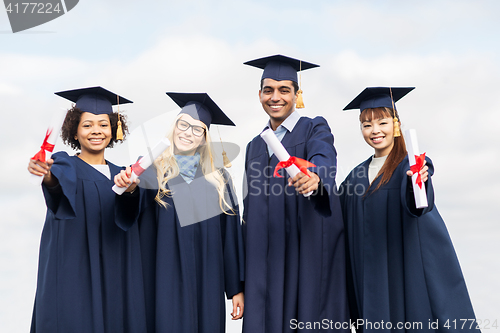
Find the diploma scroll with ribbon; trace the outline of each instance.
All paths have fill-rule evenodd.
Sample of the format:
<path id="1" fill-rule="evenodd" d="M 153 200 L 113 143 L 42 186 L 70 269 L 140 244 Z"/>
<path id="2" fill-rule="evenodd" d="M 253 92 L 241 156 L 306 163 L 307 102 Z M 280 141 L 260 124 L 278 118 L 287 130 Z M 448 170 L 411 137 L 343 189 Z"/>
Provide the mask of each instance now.
<path id="1" fill-rule="evenodd" d="M 64 121 L 66 114 L 66 110 L 62 110 L 55 113 L 52 118 L 51 122 L 46 132 L 41 148 L 31 159 L 40 161 L 45 162 L 50 159 L 61 130 L 62 125 Z M 33 184 L 40 185 L 44 177 L 31 174 L 30 176 L 30 180 Z"/>
<path id="2" fill-rule="evenodd" d="M 132 174 L 130 179 L 133 183 L 149 166 L 151 166 L 156 159 L 170 146 L 170 142 L 167 138 L 163 138 L 149 153 L 149 151 L 141 158 L 135 163 L 131 166 L 132 170 Z M 115 184 L 112 188 L 114 192 L 120 195 L 124 193 L 128 187 L 119 187 Z"/>
<path id="3" fill-rule="evenodd" d="M 282 177 L 276 172 L 281 168 L 285 168 L 288 174 L 291 178 L 295 177 L 301 171 L 307 175 L 307 167 L 314 167 L 315 165 L 305 160 L 295 157 L 291 157 L 281 143 L 272 130 L 268 128 L 260 134 L 262 138 L 271 149 L 274 153 L 278 159 L 280 161 L 276 167 L 274 172 L 274 176 Z M 310 196 L 313 192 L 312 190 L 311 192 L 305 193 L 304 197 Z"/>
<path id="4" fill-rule="evenodd" d="M 405 131 L 405 138 L 406 146 L 408 153 L 408 157 L 410 169 L 413 172 L 412 181 L 413 188 L 416 206 L 419 209 L 428 207 L 428 203 L 427 198 L 425 184 L 422 182 L 420 173 L 419 173 L 424 164 L 425 160 L 425 153 L 421 154 L 419 150 L 418 145 L 416 130 L 410 129 Z"/>

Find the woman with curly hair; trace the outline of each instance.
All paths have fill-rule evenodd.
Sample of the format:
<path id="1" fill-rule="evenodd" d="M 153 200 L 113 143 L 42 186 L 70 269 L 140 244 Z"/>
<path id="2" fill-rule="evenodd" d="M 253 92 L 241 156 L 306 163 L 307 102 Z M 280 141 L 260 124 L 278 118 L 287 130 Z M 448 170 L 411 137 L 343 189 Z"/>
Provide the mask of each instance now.
<path id="1" fill-rule="evenodd" d="M 138 229 L 131 228 L 127 233 L 115 225 L 115 195 L 112 191 L 113 178 L 122 169 L 104 159 L 105 149 L 114 145 L 119 139 L 127 134 L 126 118 L 113 112 L 112 105 L 132 102 L 100 87 L 95 87 L 55 93 L 76 103 L 67 113 L 62 128 L 62 140 L 78 152 L 74 157 L 64 152 L 55 153 L 46 163 L 31 159 L 27 170 L 34 175 L 43 176 L 42 188 L 48 208 L 41 238 L 37 287 L 31 328 L 31 332 L 145 332 L 145 315 L 140 256 L 135 250 L 139 247 Z"/>
<path id="2" fill-rule="evenodd" d="M 139 224 L 144 272 L 148 330 L 165 333 L 225 333 L 225 304 L 224 293 L 233 302 L 232 317 L 237 320 L 243 316 L 243 248 L 240 222 L 237 204 L 229 174 L 223 169 L 215 169 L 209 129 L 210 124 L 235 125 L 206 94 L 167 93 L 182 109 L 167 136 L 172 144 L 141 176 L 141 188 L 137 190 L 136 183 L 130 184 L 130 167 L 115 177 L 116 186 L 122 187 L 130 185 L 126 193 L 117 200 L 117 222 L 125 228 Z"/>

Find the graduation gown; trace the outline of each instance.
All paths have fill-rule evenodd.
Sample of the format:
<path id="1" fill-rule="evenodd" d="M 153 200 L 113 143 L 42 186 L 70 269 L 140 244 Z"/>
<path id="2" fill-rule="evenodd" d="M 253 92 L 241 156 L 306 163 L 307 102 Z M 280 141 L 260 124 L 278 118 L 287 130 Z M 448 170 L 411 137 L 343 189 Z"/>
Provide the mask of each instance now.
<path id="1" fill-rule="evenodd" d="M 303 331 L 308 332 L 334 332 L 334 326 L 331 322 L 348 323 L 348 309 L 346 291 L 345 250 L 343 226 L 339 198 L 335 195 L 336 153 L 333 143 L 333 136 L 325 119 L 321 117 L 313 118 L 301 117 L 291 132 L 287 132 L 281 142 L 290 155 L 310 161 L 317 166 L 309 169 L 318 174 L 321 180 L 318 192 L 307 198 L 287 185 L 288 174 L 281 178 L 273 177 L 273 171 L 279 161 L 274 154 L 269 158 L 266 144 L 259 135 L 247 145 L 245 167 L 246 175 L 245 186 L 248 193 L 244 199 L 244 233 L 246 249 L 245 308 L 243 333 L 271 333 Z M 348 326 L 344 328 L 336 331 L 349 331 Z"/>
<path id="2" fill-rule="evenodd" d="M 358 328 L 367 332 L 389 331 L 389 322 L 394 331 L 421 332 L 452 332 L 461 331 L 463 320 L 475 318 L 461 269 L 450 238 L 443 220 L 434 204 L 434 195 L 431 176 L 434 170 L 430 159 L 426 158 L 430 176 L 426 183 L 428 208 L 416 210 L 411 180 L 405 173 L 409 169 L 407 156 L 397 167 L 388 183 L 373 192 L 380 179 L 375 179 L 368 194 L 368 168 L 372 157 L 354 168 L 339 188 L 346 231 L 351 280 L 349 298 L 354 320 L 361 319 L 376 325 L 364 325 Z M 397 323 L 422 323 L 421 327 L 407 324 L 407 329 L 398 329 Z M 463 331 L 477 331 L 475 322 L 471 330 L 470 320 L 465 326 Z M 385 325 L 377 328 L 383 320 Z M 439 325 L 428 326 L 437 321 Z"/>
<path id="3" fill-rule="evenodd" d="M 42 185 L 47 207 L 46 218 L 41 237 L 37 287 L 32 321 L 31 332 L 55 333 L 60 332 L 84 333 L 93 332 L 146 332 L 146 326 L 140 253 L 135 251 L 139 246 L 139 236 L 137 226 L 126 232 L 116 226 L 114 216 L 115 194 L 111 189 L 114 183 L 94 168 L 76 156 L 69 156 L 64 152 L 58 152 L 51 157 L 55 160 L 50 172 L 59 180 L 60 190 L 55 192 Z M 108 161 L 111 177 L 118 173 L 121 169 Z"/>
<path id="4" fill-rule="evenodd" d="M 140 188 L 131 195 L 124 194 L 119 200 L 117 207 L 117 221 L 125 229 L 138 224 L 140 230 L 149 332 L 174 333 L 225 333 L 225 292 L 228 299 L 243 290 L 243 253 L 242 234 L 237 203 L 229 201 L 234 209 L 234 215 L 223 214 L 219 206 L 217 189 L 205 179 L 199 166 L 194 180 L 188 185 L 180 175 L 168 182 L 174 196 L 163 196 L 168 208 L 161 207 L 154 199 L 158 190 Z M 156 187 L 156 170 L 153 165 L 141 177 L 141 185 L 150 188 Z M 178 202 L 182 203 L 182 215 L 196 222 L 182 227 L 179 218 Z M 225 174 L 229 182 L 225 187 L 229 193 L 227 200 L 233 198 L 229 176 Z M 215 208 L 219 213 L 213 214 Z"/>

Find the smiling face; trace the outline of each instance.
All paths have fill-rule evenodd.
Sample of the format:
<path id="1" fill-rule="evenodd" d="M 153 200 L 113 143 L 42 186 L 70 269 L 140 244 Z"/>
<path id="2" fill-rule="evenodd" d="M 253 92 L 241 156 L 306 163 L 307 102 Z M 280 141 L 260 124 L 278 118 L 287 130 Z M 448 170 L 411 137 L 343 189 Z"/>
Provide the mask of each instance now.
<path id="1" fill-rule="evenodd" d="M 295 104 L 297 96 L 294 90 L 292 81 L 289 80 L 277 81 L 267 78 L 263 80 L 262 88 L 259 92 L 260 101 L 266 113 L 269 115 L 271 124 L 274 131 L 295 109 Z"/>
<path id="2" fill-rule="evenodd" d="M 364 120 L 361 124 L 362 133 L 365 140 L 369 145 L 375 149 L 375 157 L 382 157 L 388 155 L 391 151 L 394 145 L 394 128 L 393 119 L 390 115 L 386 114 L 382 117 L 376 118 L 372 112 L 371 117 Z"/>
<path id="3" fill-rule="evenodd" d="M 95 155 L 104 154 L 104 151 L 112 138 L 112 131 L 109 116 L 106 114 L 95 114 L 87 112 L 82 112 L 75 139 L 80 143 L 81 149 L 81 155 L 84 156 L 90 154 Z"/>
<path id="4" fill-rule="evenodd" d="M 204 133 L 200 136 L 193 135 L 193 130 L 196 134 L 197 129 L 191 126 L 196 126 L 204 128 L 206 132 L 206 127 L 203 122 L 200 121 L 193 118 L 187 114 L 183 114 L 177 121 L 174 131 L 173 137 L 174 145 L 174 153 L 178 155 L 194 155 L 197 149 L 200 145 L 205 143 L 205 138 Z"/>

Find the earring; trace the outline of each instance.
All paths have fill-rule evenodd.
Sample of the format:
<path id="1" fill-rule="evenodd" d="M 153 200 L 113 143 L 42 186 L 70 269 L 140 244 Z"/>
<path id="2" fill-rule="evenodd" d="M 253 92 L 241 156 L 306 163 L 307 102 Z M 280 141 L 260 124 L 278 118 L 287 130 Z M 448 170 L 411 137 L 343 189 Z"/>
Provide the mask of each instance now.
<path id="1" fill-rule="evenodd" d="M 393 136 L 396 137 L 400 137 L 401 135 L 399 123 L 399 121 L 397 117 L 395 117 L 394 119 L 393 117 L 394 128 L 394 132 Z"/>

